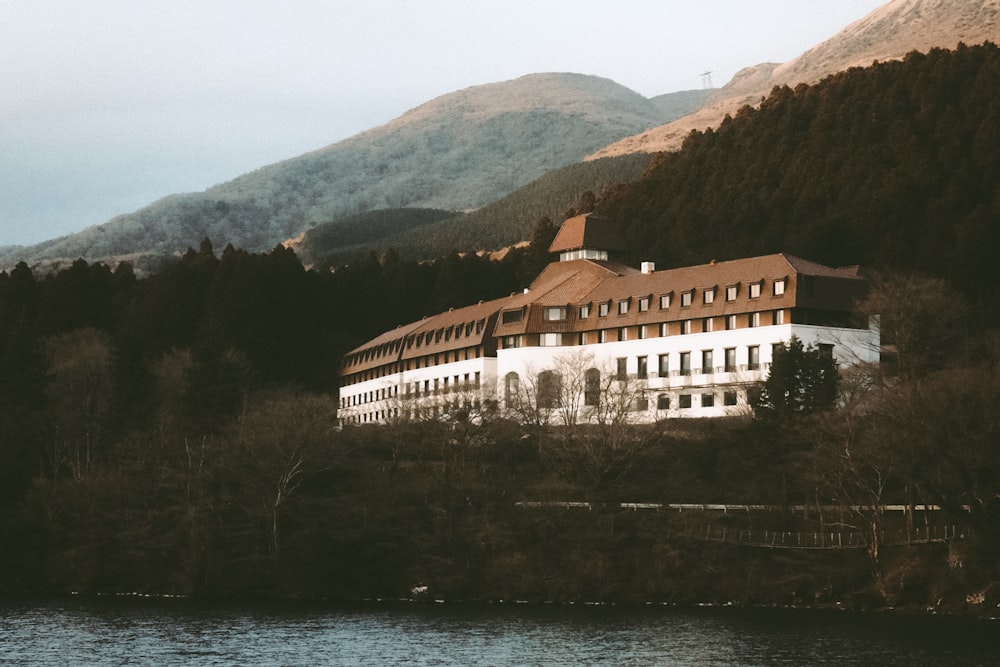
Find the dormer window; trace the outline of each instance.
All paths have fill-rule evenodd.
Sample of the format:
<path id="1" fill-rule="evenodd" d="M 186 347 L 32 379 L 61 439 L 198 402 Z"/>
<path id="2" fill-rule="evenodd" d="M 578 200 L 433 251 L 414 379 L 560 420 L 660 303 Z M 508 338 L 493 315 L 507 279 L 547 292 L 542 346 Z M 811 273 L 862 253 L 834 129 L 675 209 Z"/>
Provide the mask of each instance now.
<path id="1" fill-rule="evenodd" d="M 725 301 L 730 302 L 735 301 L 738 295 L 738 286 L 736 285 L 726 286 L 725 297 Z"/>
<path id="2" fill-rule="evenodd" d="M 625 300 L 619 301 L 618 306 L 618 314 L 621 315 L 627 314 L 629 310 L 629 300 Z"/>
<path id="3" fill-rule="evenodd" d="M 543 320 L 548 321 L 559 321 L 567 319 L 567 307 L 545 307 L 543 310 Z"/>
<path id="4" fill-rule="evenodd" d="M 650 305 L 650 296 L 639 298 L 638 303 L 638 308 L 639 312 L 648 312 Z"/>
<path id="5" fill-rule="evenodd" d="M 589 318 L 590 312 L 590 304 L 586 304 L 579 307 L 579 319 L 585 319 Z"/>
<path id="6" fill-rule="evenodd" d="M 670 308 L 671 302 L 671 294 L 664 294 L 659 297 L 659 307 L 662 311 Z"/>
<path id="7" fill-rule="evenodd" d="M 504 311 L 501 315 L 503 324 L 514 324 L 522 321 L 524 312 L 523 309 Z"/>
<path id="8" fill-rule="evenodd" d="M 598 317 L 604 317 L 608 315 L 610 307 L 610 302 L 605 302 L 598 305 Z"/>
<path id="9" fill-rule="evenodd" d="M 703 290 L 703 304 L 706 305 L 712 304 L 714 302 L 715 294 L 715 287 Z"/>
<path id="10" fill-rule="evenodd" d="M 786 279 L 782 278 L 774 281 L 773 286 L 773 296 L 780 296 L 784 294 L 786 285 Z"/>
<path id="11" fill-rule="evenodd" d="M 760 298 L 761 292 L 762 280 L 757 282 L 753 282 L 748 285 L 748 295 L 750 299 L 756 299 Z"/>
<path id="12" fill-rule="evenodd" d="M 693 290 L 689 290 L 681 293 L 681 307 L 689 307 L 692 305 L 694 292 Z"/>

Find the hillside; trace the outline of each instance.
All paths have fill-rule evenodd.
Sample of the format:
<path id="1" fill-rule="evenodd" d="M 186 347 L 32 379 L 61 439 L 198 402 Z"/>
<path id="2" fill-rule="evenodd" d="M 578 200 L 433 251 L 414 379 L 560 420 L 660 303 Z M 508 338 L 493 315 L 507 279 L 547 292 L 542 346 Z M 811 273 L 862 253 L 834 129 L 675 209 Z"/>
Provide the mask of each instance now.
<path id="1" fill-rule="evenodd" d="M 904 59 L 851 70 L 826 79 L 814 86 L 780 87 L 757 109 L 747 107 L 716 129 L 691 134 L 678 153 L 662 153 L 644 177 L 597 204 L 597 210 L 626 226 L 632 261 L 653 260 L 660 266 L 679 266 L 783 251 L 834 266 L 853 264 L 942 277 L 970 297 L 982 322 L 998 323 L 1000 268 L 992 254 L 1000 241 L 1000 86 L 1000 47 L 990 45 L 908 54 Z"/>
<path id="2" fill-rule="evenodd" d="M 168 255 L 196 245 L 206 235 L 221 247 L 229 243 L 248 250 L 263 250 L 296 236 L 315 225 L 375 209 L 408 207 L 465 210 L 481 207 L 553 169 L 578 161 L 604 144 L 664 122 L 663 101 L 654 102 L 607 79 L 575 74 L 534 74 L 511 81 L 478 86 L 445 95 L 409 111 L 393 121 L 317 151 L 262 168 L 199 193 L 172 195 L 142 209 L 79 233 L 0 256 L 0 264 L 70 261 L 80 256 L 92 261 L 124 256 Z"/>
<path id="3" fill-rule="evenodd" d="M 393 248 L 404 257 L 423 259 L 446 255 L 451 251 L 496 250 L 528 240 L 535 225 L 542 217 L 556 222 L 588 191 L 598 195 L 612 187 L 639 179 L 653 157 L 642 153 L 612 158 L 576 163 L 551 171 L 500 199 L 474 211 L 431 218 L 426 212 L 393 210 L 375 211 L 350 219 L 320 225 L 306 232 L 301 242 L 293 245 L 306 262 L 341 263 L 369 250 Z M 389 218 L 393 224 L 380 224 Z"/>
<path id="4" fill-rule="evenodd" d="M 925 52 L 935 47 L 951 49 L 960 43 L 977 44 L 987 41 L 1000 41 L 1000 0 L 893 0 L 850 25 L 833 37 L 785 64 L 765 63 L 743 69 L 720 90 L 706 106 L 689 115 L 664 125 L 621 140 L 592 154 L 588 159 L 638 152 L 676 151 L 691 131 L 718 127 L 726 116 L 735 114 L 744 105 L 758 105 L 776 85 L 794 87 L 801 83 L 814 83 L 826 76 L 854 67 L 898 59 L 913 50 Z"/>

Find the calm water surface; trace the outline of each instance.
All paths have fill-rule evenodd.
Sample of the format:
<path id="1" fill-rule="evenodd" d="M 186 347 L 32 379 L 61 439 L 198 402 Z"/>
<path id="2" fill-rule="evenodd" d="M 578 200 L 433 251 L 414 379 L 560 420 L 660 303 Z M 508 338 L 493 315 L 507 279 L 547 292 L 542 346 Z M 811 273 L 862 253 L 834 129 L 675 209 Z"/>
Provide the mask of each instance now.
<path id="1" fill-rule="evenodd" d="M 1000 622 L 927 616 L 917 617 L 892 614 L 859 614 L 831 611 L 716 608 L 677 609 L 576 606 L 389 604 L 345 606 L 288 605 L 266 606 L 209 605 L 183 600 L 117 599 L 42 602 L 0 602 L 0 665 L 35 666 L 185 665 L 208 666 L 249 665 L 280 666 L 337 665 L 588 666 L 592 665 L 687 666 L 858 665 L 882 667 L 928 665 L 967 666 L 1000 665 Z"/>

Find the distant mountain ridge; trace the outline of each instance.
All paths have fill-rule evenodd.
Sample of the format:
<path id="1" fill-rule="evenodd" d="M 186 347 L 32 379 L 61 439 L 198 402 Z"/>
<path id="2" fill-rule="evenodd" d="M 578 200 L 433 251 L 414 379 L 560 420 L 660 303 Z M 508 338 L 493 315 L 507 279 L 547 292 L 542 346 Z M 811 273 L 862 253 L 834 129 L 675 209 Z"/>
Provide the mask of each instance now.
<path id="1" fill-rule="evenodd" d="M 715 94 L 712 100 L 698 111 L 664 125 L 621 140 L 594 153 L 590 159 L 640 152 L 673 151 L 679 149 L 684 139 L 691 131 L 718 127 L 727 114 L 732 116 L 744 105 L 758 106 L 775 86 L 815 83 L 826 76 L 854 67 L 871 65 L 875 61 L 897 60 L 913 50 L 925 52 L 934 47 L 952 49 L 962 42 L 968 45 L 1000 41 L 1000 0 L 893 0 L 851 24 L 832 37 L 785 64 L 765 63 L 745 68 Z"/>
<path id="2" fill-rule="evenodd" d="M 588 154 L 613 141 L 664 122 L 668 117 L 662 100 L 652 101 L 608 79 L 578 74 L 532 74 L 510 81 L 472 87 L 439 97 L 409 111 L 393 121 L 321 149 L 259 169 L 201 192 L 168 196 L 141 209 L 70 236 L 0 254 L 0 266 L 23 259 L 32 264 L 70 262 L 79 257 L 92 261 L 112 258 L 169 255 L 197 245 L 207 235 L 218 248 L 228 243 L 252 251 L 269 249 L 315 225 L 373 210 L 409 207 L 462 211 L 481 207 L 559 167 L 580 161 Z"/>

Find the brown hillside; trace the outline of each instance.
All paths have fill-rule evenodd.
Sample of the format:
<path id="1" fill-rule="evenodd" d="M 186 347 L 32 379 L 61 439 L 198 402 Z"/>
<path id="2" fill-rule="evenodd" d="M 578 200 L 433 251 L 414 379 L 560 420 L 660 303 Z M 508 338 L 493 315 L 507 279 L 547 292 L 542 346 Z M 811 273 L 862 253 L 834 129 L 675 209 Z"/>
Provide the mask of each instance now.
<path id="1" fill-rule="evenodd" d="M 676 151 L 690 131 L 717 127 L 727 114 L 733 114 L 745 104 L 757 105 L 776 86 L 815 82 L 831 74 L 856 66 L 867 66 L 873 62 L 897 59 L 914 50 L 925 52 L 935 47 L 952 49 L 962 42 L 970 45 L 989 41 L 1000 42 L 1000 0 L 893 0 L 847 27 L 833 37 L 784 64 L 766 63 L 742 70 L 702 109 L 678 120 L 621 140 L 591 155 L 588 159 L 638 152 Z"/>

